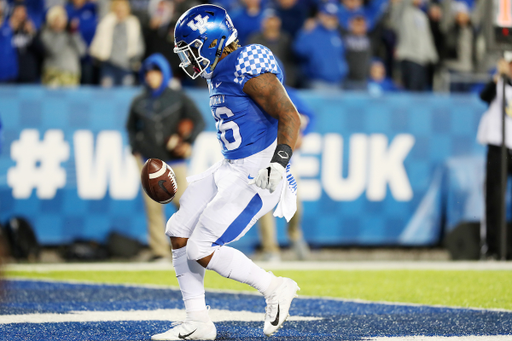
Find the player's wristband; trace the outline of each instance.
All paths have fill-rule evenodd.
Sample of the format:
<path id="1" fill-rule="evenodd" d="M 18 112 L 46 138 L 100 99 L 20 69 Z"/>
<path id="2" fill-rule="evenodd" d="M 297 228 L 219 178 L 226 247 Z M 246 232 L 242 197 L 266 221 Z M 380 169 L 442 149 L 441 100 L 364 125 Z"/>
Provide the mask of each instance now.
<path id="1" fill-rule="evenodd" d="M 293 153 L 292 148 L 286 144 L 278 144 L 270 163 L 275 162 L 280 164 L 285 168 L 286 168 L 288 164 Z"/>

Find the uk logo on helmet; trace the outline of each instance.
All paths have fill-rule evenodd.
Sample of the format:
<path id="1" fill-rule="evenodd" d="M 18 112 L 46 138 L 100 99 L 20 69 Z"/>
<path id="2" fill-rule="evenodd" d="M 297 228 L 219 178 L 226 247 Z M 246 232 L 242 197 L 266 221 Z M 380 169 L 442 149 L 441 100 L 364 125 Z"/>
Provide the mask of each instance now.
<path id="1" fill-rule="evenodd" d="M 198 15 L 193 19 L 198 22 L 191 21 L 187 24 L 191 29 L 195 31 L 199 30 L 200 34 L 203 34 L 207 30 L 206 28 L 207 22 L 209 18 L 208 16 L 201 17 L 201 15 Z"/>

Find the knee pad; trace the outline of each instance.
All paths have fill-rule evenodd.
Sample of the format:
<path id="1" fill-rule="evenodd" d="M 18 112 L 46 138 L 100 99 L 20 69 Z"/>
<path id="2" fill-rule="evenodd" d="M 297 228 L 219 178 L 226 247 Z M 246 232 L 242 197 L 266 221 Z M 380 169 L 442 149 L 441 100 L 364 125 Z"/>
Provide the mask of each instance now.
<path id="1" fill-rule="evenodd" d="M 188 260 L 192 260 L 196 261 L 206 256 L 205 255 L 201 256 L 200 248 L 197 242 L 193 239 L 189 239 L 187 243 L 186 254 Z"/>
<path id="2" fill-rule="evenodd" d="M 177 213 L 175 213 L 169 219 L 166 224 L 165 229 L 165 234 L 170 237 L 190 238 L 191 233 L 190 229 L 184 226 L 181 225 L 177 217 Z"/>
<path id="3" fill-rule="evenodd" d="M 173 227 L 172 220 L 172 216 L 170 217 L 166 223 L 165 228 L 165 234 L 170 237 L 174 237 L 173 232 L 172 225 Z"/>

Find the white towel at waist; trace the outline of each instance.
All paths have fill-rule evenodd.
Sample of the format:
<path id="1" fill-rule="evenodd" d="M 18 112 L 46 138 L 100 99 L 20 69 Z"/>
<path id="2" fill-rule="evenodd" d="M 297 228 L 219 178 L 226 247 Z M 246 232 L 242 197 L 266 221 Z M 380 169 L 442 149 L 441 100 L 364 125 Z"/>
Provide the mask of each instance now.
<path id="1" fill-rule="evenodd" d="M 282 189 L 280 200 L 273 214 L 276 217 L 283 217 L 289 222 L 295 213 L 297 209 L 297 201 L 296 197 L 297 189 L 297 185 L 296 181 L 291 173 L 290 168 L 290 164 L 287 164 L 285 175 L 283 181 L 285 182 Z"/>

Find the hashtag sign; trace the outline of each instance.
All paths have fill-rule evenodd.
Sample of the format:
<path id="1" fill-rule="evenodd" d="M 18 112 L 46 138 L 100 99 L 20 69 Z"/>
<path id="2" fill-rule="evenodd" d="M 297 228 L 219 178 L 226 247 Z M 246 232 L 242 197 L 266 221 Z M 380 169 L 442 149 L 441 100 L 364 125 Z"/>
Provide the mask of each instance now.
<path id="1" fill-rule="evenodd" d="M 29 198 L 33 189 L 36 188 L 38 198 L 43 199 L 52 199 L 55 195 L 57 189 L 64 187 L 66 180 L 66 172 L 61 166 L 61 162 L 68 160 L 69 156 L 69 144 L 64 140 L 64 136 L 62 130 L 47 130 L 42 141 L 39 138 L 39 131 L 32 129 L 26 129 L 21 132 L 19 140 L 13 142 L 11 146 L 11 157 L 17 164 L 8 170 L 7 177 L 8 184 L 13 190 L 13 197 L 19 199 L 24 199 Z"/>

